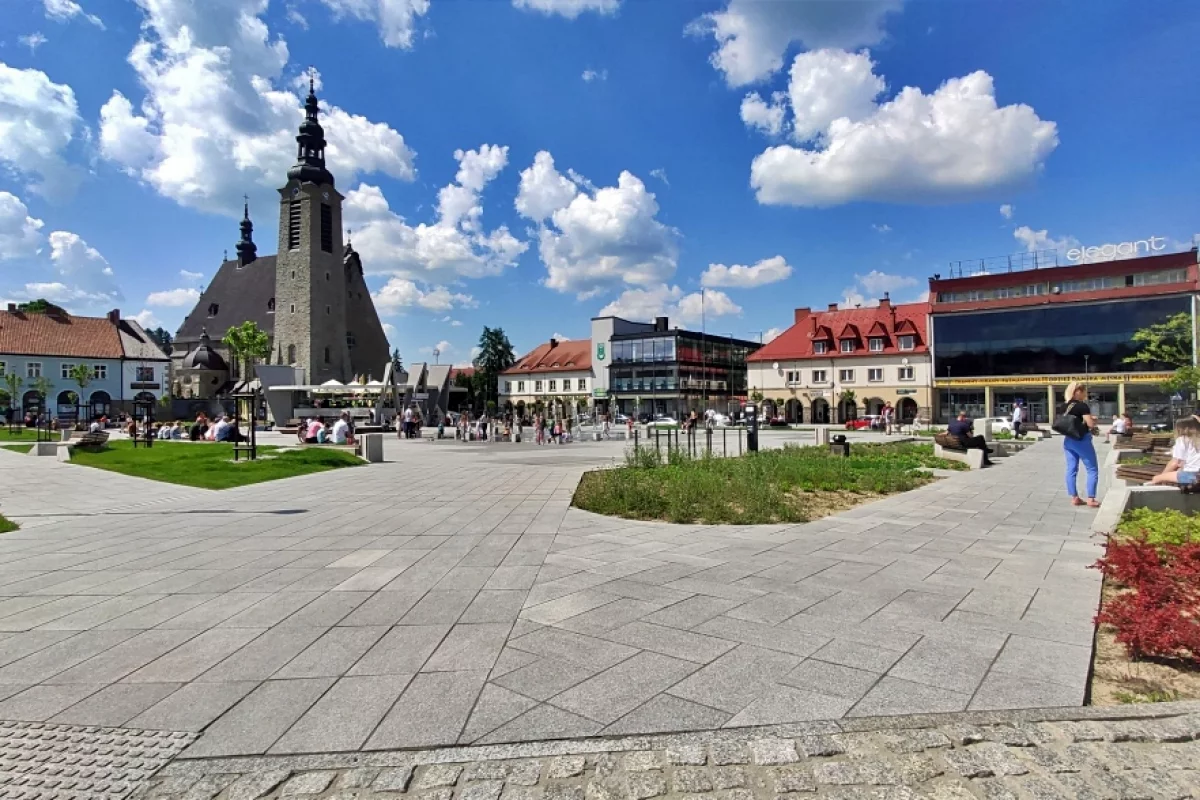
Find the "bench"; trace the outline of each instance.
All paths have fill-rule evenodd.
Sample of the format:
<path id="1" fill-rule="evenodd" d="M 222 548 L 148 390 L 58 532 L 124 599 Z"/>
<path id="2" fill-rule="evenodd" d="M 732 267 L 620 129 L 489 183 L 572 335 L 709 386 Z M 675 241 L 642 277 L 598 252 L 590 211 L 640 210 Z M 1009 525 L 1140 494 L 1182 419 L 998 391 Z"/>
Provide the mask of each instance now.
<path id="1" fill-rule="evenodd" d="M 73 446 L 79 448 L 90 449 L 103 447 L 107 443 L 109 436 L 109 432 L 101 430 L 96 432 L 90 432 L 86 433 L 78 439 L 72 442 Z"/>
<path id="2" fill-rule="evenodd" d="M 964 448 L 958 439 L 944 432 L 934 435 L 934 456 L 968 464 L 971 469 L 983 469 L 984 463 L 985 451 L 977 448 Z"/>

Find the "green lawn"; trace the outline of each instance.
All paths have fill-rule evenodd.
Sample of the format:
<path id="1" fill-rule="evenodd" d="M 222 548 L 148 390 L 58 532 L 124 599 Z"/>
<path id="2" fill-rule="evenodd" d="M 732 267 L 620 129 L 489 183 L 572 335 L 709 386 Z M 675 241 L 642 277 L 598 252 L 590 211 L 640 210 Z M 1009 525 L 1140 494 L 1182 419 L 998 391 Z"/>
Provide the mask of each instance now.
<path id="1" fill-rule="evenodd" d="M 233 445 L 209 443 L 155 442 L 151 448 L 133 447 L 130 441 L 115 441 L 98 451 L 75 450 L 70 463 L 114 471 L 128 475 L 201 488 L 224 489 L 340 468 L 357 466 L 364 463 L 350 452 L 343 450 L 316 448 L 295 449 L 258 447 L 259 460 L 233 462 Z"/>
<path id="2" fill-rule="evenodd" d="M 20 527 L 0 514 L 0 534 L 11 532 L 16 530 Z"/>
<path id="3" fill-rule="evenodd" d="M 832 455 L 824 448 L 786 446 L 736 458 L 690 458 L 682 451 L 670 453 L 669 463 L 661 464 L 653 446 L 629 451 L 625 466 L 585 474 L 574 497 L 575 506 L 604 515 L 685 523 L 717 523 L 750 524 L 803 522 L 829 515 L 877 497 L 911 489 L 933 480 L 925 468 L 964 469 L 967 465 L 934 458 L 931 445 L 898 443 L 890 444 L 852 444 L 850 458 Z"/>
<path id="4" fill-rule="evenodd" d="M 22 454 L 27 454 L 33 448 L 33 444 L 0 444 L 0 449 L 8 450 L 14 452 Z"/>
<path id="5" fill-rule="evenodd" d="M 37 430 L 29 427 L 29 429 L 22 427 L 11 433 L 7 426 L 0 425 L 0 444 L 12 442 L 37 442 Z M 54 438 L 58 439 L 58 432 L 54 431 Z"/>

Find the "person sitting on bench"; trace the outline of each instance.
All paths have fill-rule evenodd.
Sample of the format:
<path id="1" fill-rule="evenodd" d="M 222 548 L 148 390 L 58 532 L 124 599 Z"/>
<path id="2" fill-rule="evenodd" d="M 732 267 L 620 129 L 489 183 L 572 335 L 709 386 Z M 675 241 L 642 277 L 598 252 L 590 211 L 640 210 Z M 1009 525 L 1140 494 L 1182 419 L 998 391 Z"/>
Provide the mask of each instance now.
<path id="1" fill-rule="evenodd" d="M 1197 483 L 1197 476 L 1200 471 L 1200 417 L 1195 415 L 1178 420 L 1175 426 L 1175 441 L 1172 448 L 1171 459 L 1161 473 L 1153 477 L 1149 483 L 1156 485 L 1170 483 L 1182 486 L 1191 486 Z"/>
<path id="2" fill-rule="evenodd" d="M 965 411 L 960 411 L 956 419 L 950 422 L 948 426 L 949 435 L 957 439 L 964 449 L 980 449 L 984 451 L 983 465 L 989 467 L 992 463 L 988 457 L 992 450 L 987 447 L 985 440 L 982 436 L 973 434 L 973 423 Z"/>

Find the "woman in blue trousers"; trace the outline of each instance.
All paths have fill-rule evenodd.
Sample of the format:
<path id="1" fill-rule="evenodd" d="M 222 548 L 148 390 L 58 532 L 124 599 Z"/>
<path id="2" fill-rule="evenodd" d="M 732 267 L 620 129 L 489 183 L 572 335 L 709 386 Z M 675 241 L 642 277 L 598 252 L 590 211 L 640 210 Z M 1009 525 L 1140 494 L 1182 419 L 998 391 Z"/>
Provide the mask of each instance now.
<path id="1" fill-rule="evenodd" d="M 1077 492 L 1077 479 L 1079 464 L 1082 460 L 1086 471 L 1087 506 L 1092 507 L 1100 506 L 1096 499 L 1098 480 L 1098 462 L 1093 440 L 1093 432 L 1096 426 L 1096 420 L 1087 403 L 1086 386 L 1078 382 L 1072 382 L 1067 388 L 1063 396 L 1067 404 L 1063 414 L 1078 417 L 1080 421 L 1079 428 L 1086 431 L 1085 435 L 1078 440 L 1064 435 L 1064 450 L 1066 458 L 1066 487 L 1073 506 L 1084 505 Z"/>

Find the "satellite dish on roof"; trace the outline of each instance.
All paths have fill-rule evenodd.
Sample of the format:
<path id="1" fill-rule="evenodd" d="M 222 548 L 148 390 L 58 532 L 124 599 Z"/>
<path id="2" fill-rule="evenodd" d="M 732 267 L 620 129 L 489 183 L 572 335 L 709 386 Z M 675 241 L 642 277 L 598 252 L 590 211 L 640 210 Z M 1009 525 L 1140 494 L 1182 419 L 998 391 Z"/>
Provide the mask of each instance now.
<path id="1" fill-rule="evenodd" d="M 776 370 L 780 369 L 779 368 L 779 363 L 777 362 L 773 362 L 772 368 Z"/>

